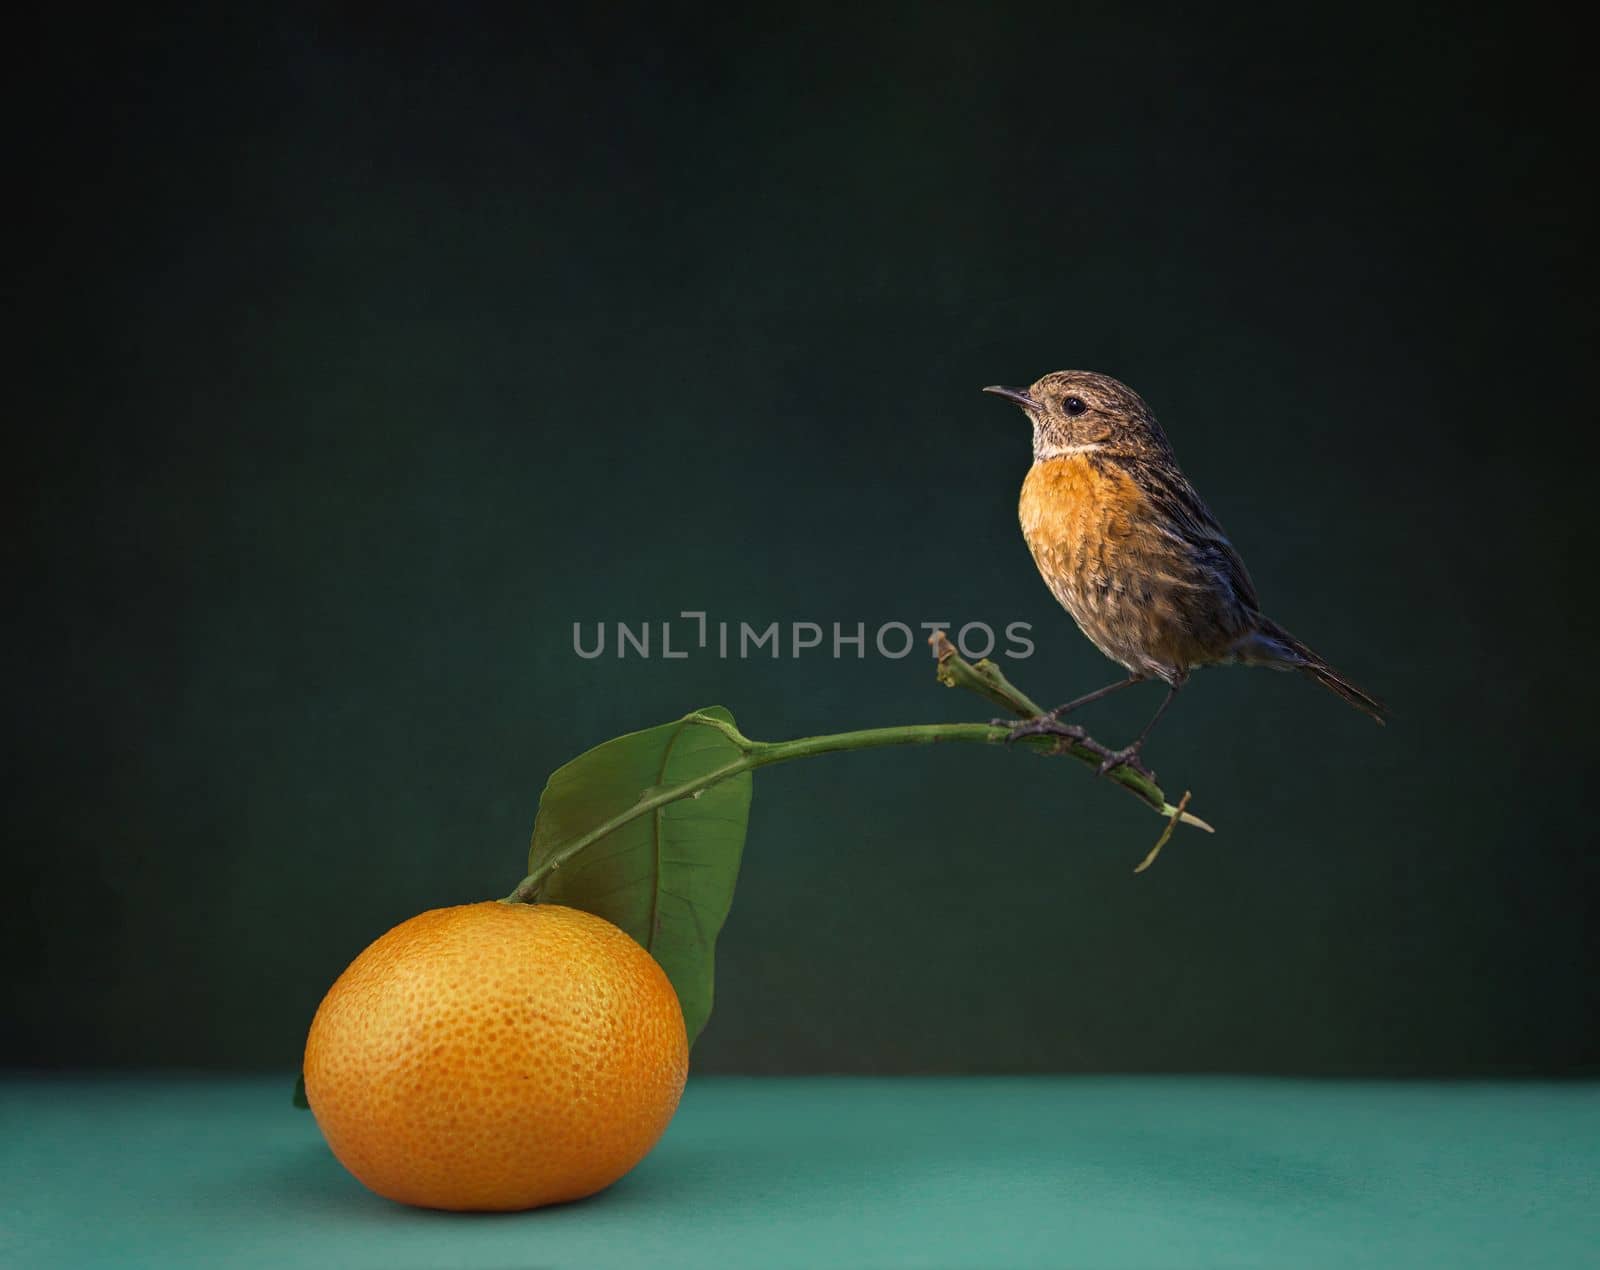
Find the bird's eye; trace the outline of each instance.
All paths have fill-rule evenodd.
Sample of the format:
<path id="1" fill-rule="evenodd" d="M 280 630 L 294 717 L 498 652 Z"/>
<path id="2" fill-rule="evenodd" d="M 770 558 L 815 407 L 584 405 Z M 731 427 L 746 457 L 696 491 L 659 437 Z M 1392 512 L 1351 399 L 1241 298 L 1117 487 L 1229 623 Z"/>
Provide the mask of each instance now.
<path id="1" fill-rule="evenodd" d="M 1086 404 L 1079 396 L 1066 396 L 1062 402 L 1062 408 L 1068 416 L 1077 416 L 1083 414 L 1087 408 Z"/>

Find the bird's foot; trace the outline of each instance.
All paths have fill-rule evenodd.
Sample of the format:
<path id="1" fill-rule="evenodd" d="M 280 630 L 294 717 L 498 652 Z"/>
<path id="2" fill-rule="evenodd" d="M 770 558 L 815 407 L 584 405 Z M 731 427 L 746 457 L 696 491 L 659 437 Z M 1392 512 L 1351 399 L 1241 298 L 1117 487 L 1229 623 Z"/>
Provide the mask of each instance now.
<path id="1" fill-rule="evenodd" d="M 1008 719 L 995 719 L 990 721 L 992 726 L 1009 727 L 1010 731 L 1004 740 L 1008 746 L 1020 740 L 1035 736 L 1052 736 L 1082 743 L 1088 740 L 1087 734 L 1080 726 L 1061 723 L 1052 711 L 1020 722 Z"/>
<path id="2" fill-rule="evenodd" d="M 1003 742 L 1008 746 L 1026 738 L 1038 736 L 1056 737 L 1082 746 L 1101 759 L 1097 774 L 1103 778 L 1119 767 L 1126 767 L 1153 782 L 1156 774 L 1139 759 L 1142 741 L 1114 751 L 1088 735 L 1081 726 L 1061 722 L 1054 710 L 1020 722 L 1002 718 L 990 720 L 990 726 L 1010 728 Z"/>
<path id="3" fill-rule="evenodd" d="M 1119 767 L 1126 767 L 1142 775 L 1148 780 L 1155 781 L 1155 773 L 1143 763 L 1139 757 L 1141 747 L 1140 743 L 1135 743 L 1118 750 L 1110 750 L 1097 745 L 1093 748 L 1101 755 L 1102 760 L 1097 773 L 1103 778 Z"/>

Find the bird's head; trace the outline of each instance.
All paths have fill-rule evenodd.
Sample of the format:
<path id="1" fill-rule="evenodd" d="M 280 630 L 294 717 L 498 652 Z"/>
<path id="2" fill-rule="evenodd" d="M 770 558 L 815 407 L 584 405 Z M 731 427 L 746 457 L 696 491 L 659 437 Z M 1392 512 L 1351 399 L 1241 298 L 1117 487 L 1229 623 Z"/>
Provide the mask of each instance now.
<path id="1" fill-rule="evenodd" d="M 1033 425 L 1033 449 L 1035 461 L 1097 451 L 1134 453 L 1166 448 L 1166 439 L 1149 407 L 1137 393 L 1113 378 L 1092 372 L 1067 370 L 1049 373 L 1025 389 L 997 386 L 988 386 L 982 390 L 1013 401 L 1025 411 Z"/>

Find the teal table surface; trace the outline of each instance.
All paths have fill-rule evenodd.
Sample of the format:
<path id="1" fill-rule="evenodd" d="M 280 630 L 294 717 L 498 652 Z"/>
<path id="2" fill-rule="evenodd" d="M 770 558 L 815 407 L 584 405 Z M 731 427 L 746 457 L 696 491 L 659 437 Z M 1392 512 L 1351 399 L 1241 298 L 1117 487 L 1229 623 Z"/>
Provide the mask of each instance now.
<path id="1" fill-rule="evenodd" d="M 1589 1084 L 1402 1084 L 1194 1078 L 693 1079 L 677 1118 L 652 1156 L 614 1188 L 582 1203 L 512 1215 L 456 1215 L 406 1209 L 369 1194 L 330 1157 L 309 1114 L 288 1106 L 289 1079 L 9 1077 L 0 1086 L 0 1266 L 25 1268 L 117 1266 L 316 1267 L 902 1267 L 1511 1267 L 1600 1265 L 1600 1086 Z"/>

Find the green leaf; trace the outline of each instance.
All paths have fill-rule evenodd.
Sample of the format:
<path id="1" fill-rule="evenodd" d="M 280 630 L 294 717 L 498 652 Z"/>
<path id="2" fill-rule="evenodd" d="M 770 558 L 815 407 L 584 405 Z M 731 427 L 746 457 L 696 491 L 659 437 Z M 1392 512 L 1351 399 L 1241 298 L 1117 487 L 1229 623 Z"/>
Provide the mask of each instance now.
<path id="1" fill-rule="evenodd" d="M 309 1103 L 307 1098 L 304 1077 L 302 1073 L 297 1079 L 292 1098 L 293 1106 L 302 1109 L 309 1109 Z"/>
<path id="2" fill-rule="evenodd" d="M 704 1026 L 712 1010 L 715 943 L 731 905 L 746 834 L 752 787 L 751 772 L 745 770 L 631 819 L 579 851 L 546 880 L 540 898 L 595 913 L 625 930 L 654 956 L 667 973 L 679 997 L 691 1045 Z M 538 871 L 559 849 L 648 798 L 668 792 L 742 759 L 745 753 L 725 732 L 690 717 L 610 740 L 554 771 L 541 797 L 529 855 L 529 874 Z M 732 724 L 732 715 L 720 706 L 696 712 Z"/>

